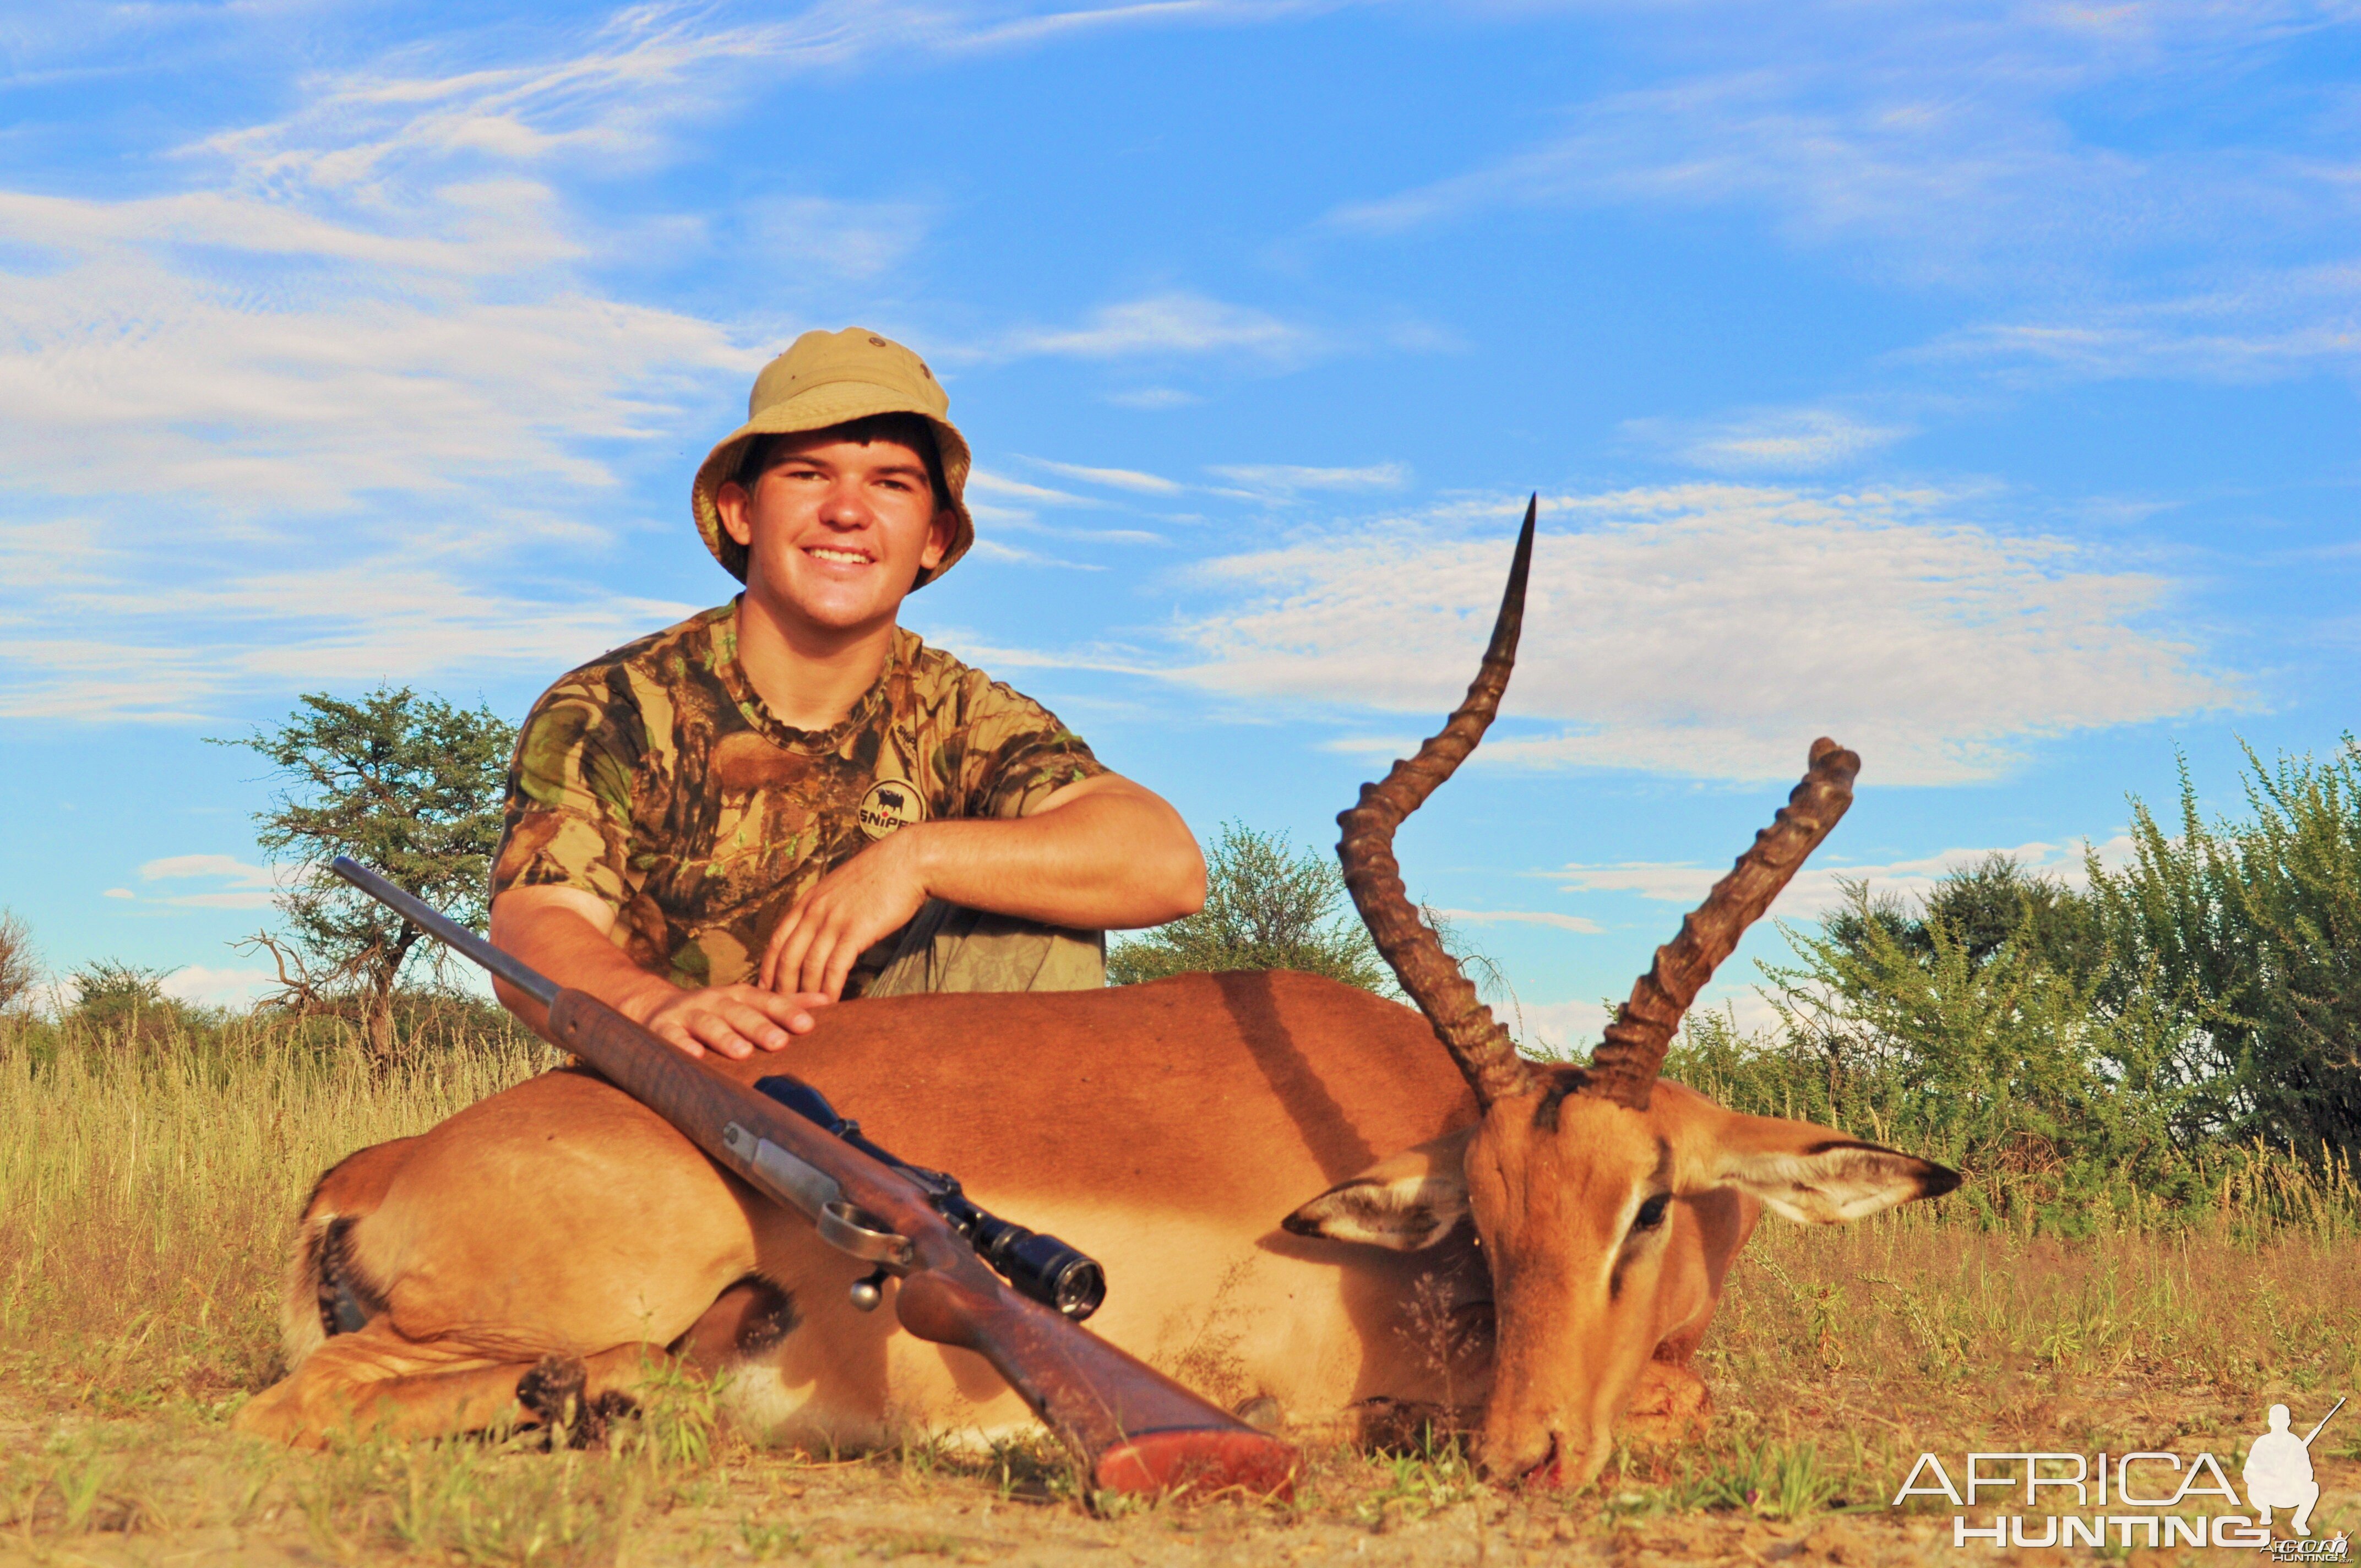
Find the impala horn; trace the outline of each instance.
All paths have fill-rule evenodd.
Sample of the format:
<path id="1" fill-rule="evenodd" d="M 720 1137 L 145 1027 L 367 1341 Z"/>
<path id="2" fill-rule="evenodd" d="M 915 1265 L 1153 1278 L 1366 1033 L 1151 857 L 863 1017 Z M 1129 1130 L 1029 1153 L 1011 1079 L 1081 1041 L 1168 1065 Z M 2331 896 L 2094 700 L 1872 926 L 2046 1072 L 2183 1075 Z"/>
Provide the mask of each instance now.
<path id="1" fill-rule="evenodd" d="M 1698 991 L 1848 809 L 1861 759 L 1825 736 L 1812 742 L 1809 770 L 1773 820 L 1696 910 L 1687 916 L 1675 940 L 1657 949 L 1652 970 L 1639 980 L 1594 1055 L 1580 1092 L 1644 1111 L 1675 1028 Z"/>
<path id="2" fill-rule="evenodd" d="M 1474 750 L 1496 712 L 1510 674 L 1520 632 L 1537 512 L 1537 493 L 1528 506 L 1499 615 L 1478 674 L 1443 729 L 1423 743 L 1412 758 L 1396 762 L 1383 782 L 1363 784 L 1359 803 L 1337 817 L 1344 834 L 1337 847 L 1345 881 L 1377 947 L 1470 1084 L 1480 1107 L 1529 1090 L 1532 1077 L 1505 1026 L 1499 1023 L 1410 901 L 1391 847 L 1394 832 Z"/>

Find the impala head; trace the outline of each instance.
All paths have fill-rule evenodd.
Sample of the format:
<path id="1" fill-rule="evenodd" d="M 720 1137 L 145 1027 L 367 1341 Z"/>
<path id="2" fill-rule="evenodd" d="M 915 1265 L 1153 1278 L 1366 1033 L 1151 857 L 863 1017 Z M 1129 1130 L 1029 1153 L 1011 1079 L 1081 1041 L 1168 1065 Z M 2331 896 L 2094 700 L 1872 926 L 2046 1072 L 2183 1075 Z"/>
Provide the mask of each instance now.
<path id="1" fill-rule="evenodd" d="M 1612 1427 L 1659 1340 L 1672 1330 L 1663 1288 L 1671 1248 L 1695 1245 L 1716 1194 L 1744 1192 L 1787 1218 L 1821 1223 L 1851 1220 L 1958 1185 L 1952 1171 L 1807 1124 L 1735 1114 L 1656 1076 L 1681 1016 L 1705 981 L 1848 807 L 1859 758 L 1825 739 L 1813 744 L 1808 775 L 1640 981 L 1586 1069 L 1528 1063 L 1407 898 L 1390 845 L 1394 830 L 1473 749 L 1495 713 L 1514 660 L 1536 514 L 1529 505 L 1501 610 L 1480 672 L 1446 727 L 1340 817 L 1345 878 L 1377 944 L 1467 1080 L 1481 1114 L 1473 1125 L 1388 1160 L 1304 1205 L 1286 1221 L 1289 1230 L 1411 1251 L 1436 1245 L 1464 1219 L 1471 1221 L 1493 1276 L 1496 1351 L 1478 1459 L 1498 1478 L 1581 1484 L 1596 1475 L 1610 1451 Z"/>

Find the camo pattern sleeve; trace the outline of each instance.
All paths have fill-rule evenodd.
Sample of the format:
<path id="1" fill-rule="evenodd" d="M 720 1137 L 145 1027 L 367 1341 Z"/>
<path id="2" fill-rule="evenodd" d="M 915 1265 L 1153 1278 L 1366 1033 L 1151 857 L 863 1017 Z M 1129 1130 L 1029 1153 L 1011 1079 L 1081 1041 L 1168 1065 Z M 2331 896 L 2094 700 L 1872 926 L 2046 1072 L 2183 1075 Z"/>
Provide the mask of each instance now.
<path id="1" fill-rule="evenodd" d="M 590 893 L 618 911 L 612 938 L 639 965 L 686 987 L 749 981 L 779 919 L 821 878 L 885 835 L 932 817 L 1020 817 L 1065 784 L 1105 772 L 1083 742 L 1038 705 L 900 630 L 881 677 L 842 722 L 826 731 L 802 731 L 780 722 L 752 688 L 737 661 L 735 606 L 724 606 L 611 652 L 562 678 L 534 707 L 522 729 L 511 776 L 504 836 L 492 875 L 494 895 L 516 886 L 565 886 Z"/>
<path id="2" fill-rule="evenodd" d="M 649 667 L 649 653 L 678 651 L 679 642 L 710 619 L 708 615 L 624 647 L 561 678 L 534 705 L 521 729 L 508 780 L 503 838 L 490 876 L 494 896 L 512 886 L 563 886 L 592 894 L 625 916 L 642 893 L 642 829 L 647 807 L 670 795 L 676 758 L 671 737 L 651 729 L 649 707 L 661 718 L 672 707 Z"/>
<path id="3" fill-rule="evenodd" d="M 952 816 L 1012 819 L 1027 815 L 1063 786 L 1108 772 L 1082 740 L 1043 706 L 947 655 L 917 644 L 912 666 L 928 671 L 924 685 L 931 699 L 928 725 L 930 760 Z"/>

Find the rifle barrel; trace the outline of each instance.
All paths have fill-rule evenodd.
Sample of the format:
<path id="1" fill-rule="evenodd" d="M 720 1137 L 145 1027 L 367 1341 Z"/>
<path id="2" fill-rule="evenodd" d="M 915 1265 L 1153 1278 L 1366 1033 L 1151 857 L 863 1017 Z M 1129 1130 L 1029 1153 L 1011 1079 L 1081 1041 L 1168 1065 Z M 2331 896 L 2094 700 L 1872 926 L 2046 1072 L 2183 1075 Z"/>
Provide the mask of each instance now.
<path id="1" fill-rule="evenodd" d="M 494 975 L 504 980 L 546 1006 L 555 1002 L 562 987 L 520 960 L 493 946 L 490 942 L 347 856 L 338 855 L 329 862 L 332 872 Z"/>
<path id="2" fill-rule="evenodd" d="M 2304 1444 L 2307 1448 L 2342 1408 L 2346 1401 L 2345 1398 L 2341 1397 L 2335 1405 L 2315 1426 L 2303 1441 Z"/>

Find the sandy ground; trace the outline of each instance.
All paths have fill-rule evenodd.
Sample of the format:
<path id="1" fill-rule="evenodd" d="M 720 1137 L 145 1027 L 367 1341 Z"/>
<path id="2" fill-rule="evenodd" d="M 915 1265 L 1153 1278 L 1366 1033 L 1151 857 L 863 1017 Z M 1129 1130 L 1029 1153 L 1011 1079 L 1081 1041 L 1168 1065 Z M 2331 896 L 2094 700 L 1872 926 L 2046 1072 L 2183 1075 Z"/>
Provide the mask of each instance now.
<path id="1" fill-rule="evenodd" d="M 927 1456 L 825 1462 L 741 1448 L 700 1464 L 657 1468 L 601 1453 L 546 1454 L 520 1437 L 504 1449 L 441 1445 L 313 1458 L 268 1449 L 192 1413 L 108 1422 L 0 1399 L 0 1450 L 10 1456 L 13 1494 L 0 1497 L 0 1564 L 142 1564 L 182 1568 L 396 1562 L 660 1564 L 763 1562 L 831 1563 L 907 1558 L 920 1563 L 1081 1564 L 1522 1564 L 2056 1563 L 2094 1554 L 1952 1546 L 1949 1517 L 1873 1510 L 1780 1521 L 1737 1512 L 1621 1513 L 1644 1502 L 1637 1492 L 1521 1496 L 1412 1464 L 1407 1488 L 1402 1467 L 1348 1452 L 1312 1455 L 1303 1493 L 1293 1506 L 1172 1502 L 1094 1512 L 1079 1501 Z M 2268 1562 L 2260 1552 L 2139 1551 L 2129 1562 Z M 2324 1466 L 2329 1495 L 2349 1506 L 2361 1485 L 2361 1464 Z M 439 1513 L 419 1498 L 442 1487 L 449 1503 Z"/>

